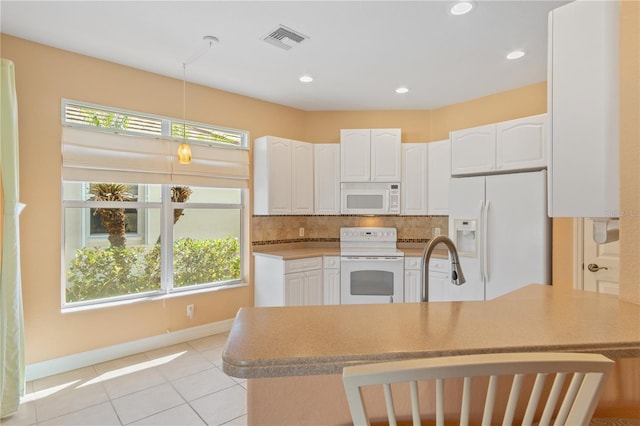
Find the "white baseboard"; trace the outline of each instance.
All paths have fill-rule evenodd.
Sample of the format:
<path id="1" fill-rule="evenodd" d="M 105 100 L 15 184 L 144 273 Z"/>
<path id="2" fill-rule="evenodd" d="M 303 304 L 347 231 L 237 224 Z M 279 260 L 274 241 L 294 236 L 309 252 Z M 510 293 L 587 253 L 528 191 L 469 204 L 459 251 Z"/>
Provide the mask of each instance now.
<path id="1" fill-rule="evenodd" d="M 208 336 L 228 332 L 231 328 L 234 318 L 213 323 L 203 325 L 129 342 L 106 347 L 40 362 L 26 365 L 25 369 L 26 381 L 30 381 L 103 362 L 143 352 Z"/>

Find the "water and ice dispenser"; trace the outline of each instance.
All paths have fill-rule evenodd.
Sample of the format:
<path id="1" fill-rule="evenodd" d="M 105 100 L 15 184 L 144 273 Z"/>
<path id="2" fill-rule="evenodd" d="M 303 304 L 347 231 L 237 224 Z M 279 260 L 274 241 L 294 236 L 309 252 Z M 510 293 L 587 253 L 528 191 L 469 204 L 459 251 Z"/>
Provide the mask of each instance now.
<path id="1" fill-rule="evenodd" d="M 478 249 L 478 240 L 477 219 L 454 219 L 454 234 L 456 247 L 460 256 L 473 257 L 477 257 Z"/>

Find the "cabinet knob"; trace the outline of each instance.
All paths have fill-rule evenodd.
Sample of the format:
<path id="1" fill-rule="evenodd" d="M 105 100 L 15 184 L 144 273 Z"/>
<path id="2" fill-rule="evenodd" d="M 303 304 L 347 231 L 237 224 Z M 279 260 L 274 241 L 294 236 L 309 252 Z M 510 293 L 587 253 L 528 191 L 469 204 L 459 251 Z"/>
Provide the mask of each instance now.
<path id="1" fill-rule="evenodd" d="M 608 270 L 608 268 L 606 267 L 600 267 L 596 264 L 592 264 L 594 263 L 588 265 L 588 270 L 592 272 L 596 272 L 602 269 L 603 270 Z"/>

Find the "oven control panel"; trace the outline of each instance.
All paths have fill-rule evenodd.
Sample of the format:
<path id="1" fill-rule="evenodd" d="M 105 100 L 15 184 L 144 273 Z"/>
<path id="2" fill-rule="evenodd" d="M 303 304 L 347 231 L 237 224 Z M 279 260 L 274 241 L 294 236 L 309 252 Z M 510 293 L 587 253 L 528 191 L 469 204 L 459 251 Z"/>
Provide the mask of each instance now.
<path id="1" fill-rule="evenodd" d="M 392 227 L 342 227 L 340 234 L 340 241 L 344 242 L 348 241 L 353 242 L 362 242 L 366 241 L 377 242 L 391 242 L 395 243 L 397 240 L 397 229 Z"/>

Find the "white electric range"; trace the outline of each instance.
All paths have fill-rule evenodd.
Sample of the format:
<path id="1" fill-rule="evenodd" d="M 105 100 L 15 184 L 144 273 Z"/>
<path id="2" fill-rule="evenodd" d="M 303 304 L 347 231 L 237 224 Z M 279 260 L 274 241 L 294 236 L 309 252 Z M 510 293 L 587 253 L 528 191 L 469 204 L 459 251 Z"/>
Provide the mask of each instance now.
<path id="1" fill-rule="evenodd" d="M 404 253 L 397 249 L 397 228 L 383 227 L 343 227 L 340 233 L 341 275 L 341 304 L 390 303 L 399 303 L 404 302 Z"/>

